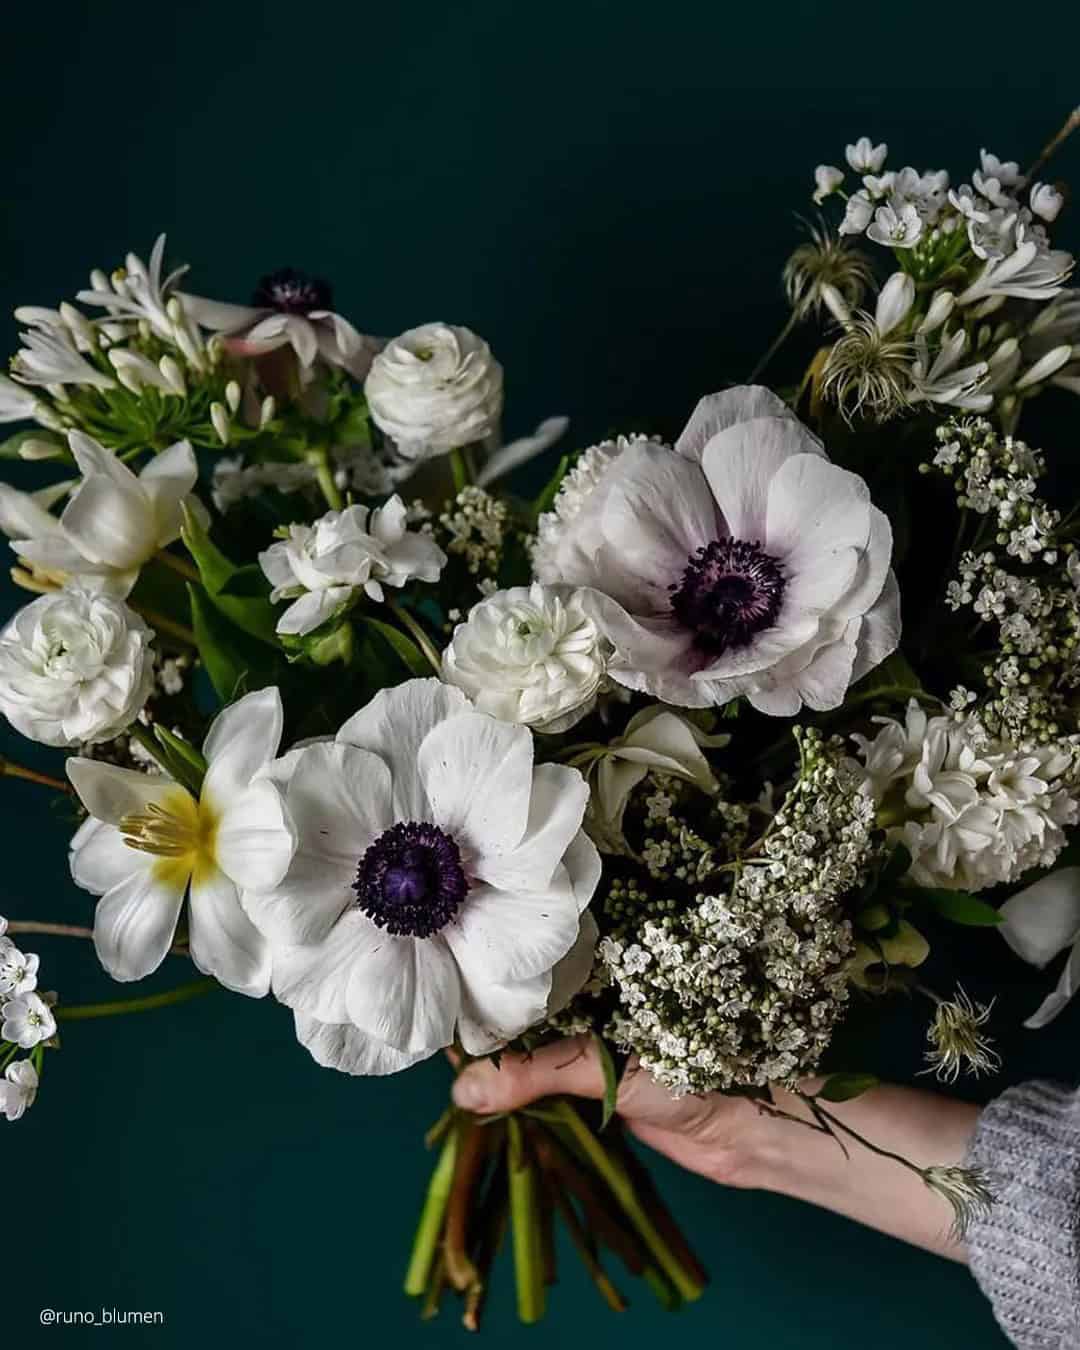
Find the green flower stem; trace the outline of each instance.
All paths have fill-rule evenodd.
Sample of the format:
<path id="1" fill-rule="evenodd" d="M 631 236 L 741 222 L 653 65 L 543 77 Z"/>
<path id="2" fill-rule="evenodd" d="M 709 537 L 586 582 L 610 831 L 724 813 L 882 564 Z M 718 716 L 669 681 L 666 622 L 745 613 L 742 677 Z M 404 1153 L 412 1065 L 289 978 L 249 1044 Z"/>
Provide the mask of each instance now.
<path id="1" fill-rule="evenodd" d="M 455 495 L 459 494 L 472 481 L 464 451 L 460 448 L 455 448 L 450 452 L 449 459 Z"/>
<path id="2" fill-rule="evenodd" d="M 544 1314 L 545 1299 L 540 1241 L 540 1217 L 536 1194 L 537 1181 L 535 1168 L 527 1153 L 522 1133 L 521 1122 L 511 1115 L 507 1120 L 509 1144 L 509 1190 L 518 1316 L 524 1324 L 533 1324 L 540 1320 Z"/>
<path id="3" fill-rule="evenodd" d="M 135 740 L 150 754 L 166 773 L 172 776 L 171 772 L 164 756 L 163 749 L 149 729 L 142 723 L 137 720 L 128 728 L 128 735 Z"/>
<path id="4" fill-rule="evenodd" d="M 195 582 L 200 582 L 200 575 L 194 566 L 182 558 L 166 549 L 161 549 L 154 556 L 154 560 L 173 571 L 188 581 Z"/>
<path id="5" fill-rule="evenodd" d="M 314 468 L 319 486 L 330 509 L 340 511 L 344 505 L 344 500 L 340 491 L 335 482 L 328 451 L 324 446 L 308 452 L 307 461 Z"/>
<path id="6" fill-rule="evenodd" d="M 162 993 L 133 999 L 57 1008 L 55 1014 L 57 1020 L 70 1021 L 136 1013 L 184 1002 L 208 993 L 218 987 L 215 980 L 207 978 L 187 983 Z"/>
<path id="7" fill-rule="evenodd" d="M 793 310 L 787 320 L 764 354 L 757 363 L 747 378 L 747 383 L 752 384 L 763 372 L 794 330 L 798 323 L 798 314 Z"/>
<path id="8" fill-rule="evenodd" d="M 624 1298 L 615 1287 L 598 1259 L 591 1241 L 568 1197 L 557 1184 L 552 1189 L 552 1198 L 563 1220 L 572 1242 L 578 1254 L 601 1296 L 614 1311 L 624 1311 L 627 1305 Z"/>
<path id="9" fill-rule="evenodd" d="M 447 1280 L 454 1288 L 464 1293 L 480 1284 L 480 1275 L 467 1250 L 468 1235 L 475 1189 L 483 1170 L 491 1135 L 490 1131 L 481 1127 L 474 1117 L 463 1116 L 459 1129 L 460 1139 L 455 1171 L 447 1206 L 443 1247 Z"/>
<path id="10" fill-rule="evenodd" d="M 171 637 L 184 646 L 197 650 L 197 642 L 195 634 L 192 629 L 169 618 L 157 611 L 137 603 L 133 604 L 129 601 L 130 606 L 138 613 L 154 628 L 159 632 Z"/>
<path id="11" fill-rule="evenodd" d="M 68 793 L 72 792 L 71 785 L 64 781 L 14 763 L 4 757 L 0 757 L 0 777 L 10 777 L 24 780 L 48 787 L 61 792 Z"/>
<path id="12" fill-rule="evenodd" d="M 441 675 L 441 659 L 437 651 L 422 627 L 412 615 L 396 601 L 386 599 L 385 605 L 414 640 L 436 675 Z"/>
<path id="13" fill-rule="evenodd" d="M 448 1135 L 435 1168 L 432 1174 L 417 1228 L 404 1283 L 404 1292 L 411 1297 L 423 1297 L 428 1287 L 428 1279 L 439 1243 L 455 1170 L 458 1148 L 458 1131 L 454 1128 Z"/>
<path id="14" fill-rule="evenodd" d="M 606 1182 L 663 1273 L 671 1282 L 680 1296 L 687 1301 L 697 1300 L 704 1291 L 704 1286 L 687 1271 L 676 1257 L 643 1207 L 631 1180 L 623 1168 L 608 1152 L 585 1123 L 568 1099 L 557 1099 L 554 1104 L 555 1111 L 589 1161 Z"/>
<path id="15" fill-rule="evenodd" d="M 8 926 L 8 932 L 79 938 L 92 941 L 94 934 L 92 928 L 83 926 L 36 920 L 10 920 Z M 169 954 L 186 957 L 190 954 L 187 945 L 183 943 L 177 943 L 169 948 Z"/>

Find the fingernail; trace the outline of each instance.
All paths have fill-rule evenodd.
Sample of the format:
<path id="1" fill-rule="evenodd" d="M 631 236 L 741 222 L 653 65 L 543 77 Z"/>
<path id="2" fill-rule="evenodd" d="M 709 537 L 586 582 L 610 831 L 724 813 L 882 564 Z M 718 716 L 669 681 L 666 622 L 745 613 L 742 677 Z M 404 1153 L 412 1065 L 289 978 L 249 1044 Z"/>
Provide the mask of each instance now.
<path id="1" fill-rule="evenodd" d="M 453 1099 L 457 1105 L 463 1109 L 479 1113 L 483 1111 L 485 1095 L 482 1086 L 471 1072 L 466 1071 L 455 1080 L 452 1090 Z"/>

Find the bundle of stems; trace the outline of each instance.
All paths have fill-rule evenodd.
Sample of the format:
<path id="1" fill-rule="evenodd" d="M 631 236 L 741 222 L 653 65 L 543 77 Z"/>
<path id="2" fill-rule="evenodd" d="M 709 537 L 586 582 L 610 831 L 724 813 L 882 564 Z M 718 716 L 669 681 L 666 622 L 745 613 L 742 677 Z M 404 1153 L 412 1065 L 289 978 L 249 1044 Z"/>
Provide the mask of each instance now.
<path id="1" fill-rule="evenodd" d="M 512 1248 L 518 1316 L 523 1323 L 536 1323 L 544 1315 L 547 1289 L 556 1279 L 556 1224 L 560 1221 L 600 1295 L 612 1310 L 621 1311 L 628 1305 L 605 1265 L 610 1254 L 633 1276 L 643 1278 L 662 1305 L 671 1310 L 702 1295 L 708 1278 L 627 1140 L 617 1117 L 598 1130 L 585 1119 L 582 1105 L 558 1096 L 513 1113 L 481 1118 L 451 1105 L 428 1134 L 427 1143 L 439 1150 L 418 1223 L 404 1284 L 405 1294 L 421 1300 L 421 1316 L 435 1317 L 448 1291 L 461 1297 L 463 1325 L 478 1331 L 496 1256 L 508 1236 Z"/>

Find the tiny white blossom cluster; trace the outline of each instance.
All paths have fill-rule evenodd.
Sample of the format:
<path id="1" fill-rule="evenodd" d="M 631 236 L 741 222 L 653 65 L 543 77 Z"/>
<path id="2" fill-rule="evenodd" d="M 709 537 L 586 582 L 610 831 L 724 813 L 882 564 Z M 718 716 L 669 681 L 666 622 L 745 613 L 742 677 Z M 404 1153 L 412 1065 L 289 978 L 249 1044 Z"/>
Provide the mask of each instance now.
<path id="1" fill-rule="evenodd" d="M 665 904 L 647 907 L 643 921 L 631 918 L 600 943 L 599 954 L 620 1002 L 607 1033 L 676 1095 L 784 1082 L 815 1070 L 848 1000 L 847 963 L 854 949 L 853 932 L 842 903 L 862 882 L 875 851 L 873 800 L 817 732 L 797 731 L 802 757 L 801 775 L 771 823 L 758 849 L 720 868 L 708 856 L 693 905 L 686 912 L 665 912 Z"/>
<path id="2" fill-rule="evenodd" d="M 995 407 L 1006 422 L 1015 422 L 1021 403 L 1052 383 L 1080 389 L 1080 363 L 1075 355 L 1080 321 L 1075 292 L 1064 291 L 1075 261 L 1070 253 L 1052 247 L 1047 229 L 1063 205 L 1062 195 L 1048 183 L 1028 183 L 1015 162 L 1003 162 L 985 150 L 970 181 L 951 188 L 948 171 L 885 170 L 888 147 L 863 137 L 846 148 L 847 165 L 860 181 L 855 191 L 845 192 L 846 172 L 830 164 L 816 167 L 814 201 L 840 196 L 846 204 L 838 229 L 840 239 L 861 237 L 892 252 L 900 267 L 881 288 L 873 311 L 856 309 L 867 283 L 862 258 L 822 231 L 792 256 L 785 278 L 798 314 L 826 307 L 845 329 L 826 365 L 822 386 L 826 396 L 850 416 L 863 411 L 882 421 L 912 406 L 927 403 L 984 411 Z M 993 313 L 994 325 L 981 322 Z"/>
<path id="3" fill-rule="evenodd" d="M 0 1115 L 10 1122 L 19 1119 L 34 1102 L 39 1083 L 41 1053 L 39 1047 L 56 1033 L 56 1022 L 49 1005 L 37 990 L 39 959 L 36 953 L 23 953 L 7 934 L 7 920 L 0 916 L 0 1065 L 4 1075 L 0 1082 Z M 20 1050 L 32 1052 L 28 1057 L 17 1058 Z"/>
<path id="4" fill-rule="evenodd" d="M 922 886 L 975 891 L 1017 880 L 1033 867 L 1051 867 L 1066 842 L 1065 828 L 1080 821 L 1080 807 L 1075 796 L 1078 767 L 1073 746 L 1049 744 L 1024 753 L 1011 744 L 987 736 L 983 728 L 970 729 L 965 718 L 949 715 L 930 716 L 912 699 L 902 723 L 892 718 L 877 718 L 882 728 L 873 738 L 855 735 L 868 785 L 891 843 L 902 843 L 911 855 L 910 879 Z"/>
<path id="5" fill-rule="evenodd" d="M 511 529 L 510 512 L 506 502 L 477 485 L 466 485 L 452 500 L 438 518 L 438 536 L 448 556 L 462 558 L 468 571 L 482 585 L 491 588 L 501 565 Z"/>

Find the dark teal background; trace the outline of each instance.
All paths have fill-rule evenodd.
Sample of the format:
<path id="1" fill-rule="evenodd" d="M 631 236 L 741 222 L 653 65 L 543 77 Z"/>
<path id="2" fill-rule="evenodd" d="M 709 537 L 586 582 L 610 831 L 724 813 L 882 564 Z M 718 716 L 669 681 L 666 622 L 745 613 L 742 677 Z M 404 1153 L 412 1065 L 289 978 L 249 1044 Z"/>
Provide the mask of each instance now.
<path id="1" fill-rule="evenodd" d="M 191 290 L 242 301 L 261 272 L 290 263 L 332 278 L 338 307 L 363 330 L 386 335 L 430 318 L 466 323 L 487 337 L 507 368 L 509 432 L 521 432 L 549 413 L 570 413 L 578 445 L 614 427 L 676 430 L 698 396 L 748 371 L 785 315 L 777 281 L 819 160 L 841 162 L 844 142 L 866 132 L 891 144 L 890 160 L 969 173 L 980 145 L 1027 160 L 1079 99 L 1076 17 L 991 1 L 970 5 L 548 3 L 187 3 L 172 7 L 104 1 L 8 6 L 3 22 L 0 338 L 11 348 L 15 303 L 53 304 L 167 228 L 172 258 L 192 261 Z M 287 1012 L 220 993 L 185 1007 L 67 1029 L 31 1117 L 0 1129 L 4 1343 L 39 1346 L 81 1338 L 112 1346 L 441 1346 L 464 1340 L 452 1315 L 424 1326 L 397 1290 L 426 1168 L 419 1135 L 442 1106 L 448 1075 L 438 1063 L 391 1081 L 356 1081 L 318 1069 L 294 1043 Z M 616 1336 L 628 1349 L 678 1335 L 703 1346 L 987 1350 L 1004 1344 L 966 1271 L 771 1195 L 726 1192 L 660 1164 L 661 1182 L 714 1274 L 704 1300 L 670 1321 L 637 1289 L 632 1313 L 614 1321 L 568 1260 L 541 1329 L 516 1327 L 506 1270 L 484 1330 L 490 1344 L 593 1343 Z M 0 913 L 88 922 L 92 902 L 66 879 L 65 827 L 43 789 L 0 783 L 4 850 Z M 995 1020 L 1012 1079 L 1038 1071 L 1080 1077 L 1078 1007 L 1041 1037 L 1018 1028 L 1045 980 L 1020 968 L 992 933 L 970 939 L 963 974 L 975 994 L 1007 987 Z M 40 940 L 45 984 L 75 1003 L 117 994 L 82 944 Z M 162 1310 L 165 1327 L 98 1331 L 38 1328 L 39 1308 Z M 889 1024 L 886 1060 L 900 1077 L 918 1069 L 919 1024 L 902 1009 Z M 1078 404 L 1059 397 L 1045 412 L 1063 456 L 1075 463 Z M 0 746 L 29 762 L 60 764 L 4 731 Z M 1080 181 L 1080 143 L 1062 153 L 1057 170 Z M 178 962 L 147 983 L 162 988 L 188 977 Z M 1077 251 L 1080 232 L 1070 218 L 1057 235 Z"/>

